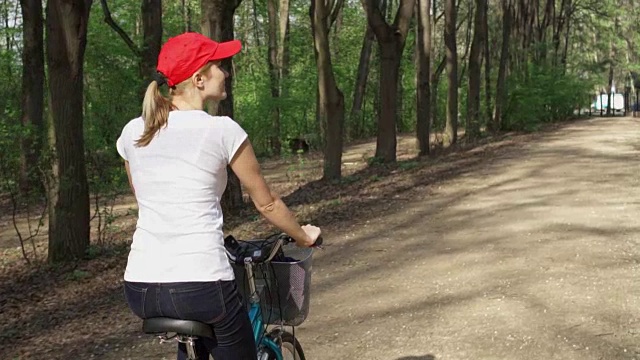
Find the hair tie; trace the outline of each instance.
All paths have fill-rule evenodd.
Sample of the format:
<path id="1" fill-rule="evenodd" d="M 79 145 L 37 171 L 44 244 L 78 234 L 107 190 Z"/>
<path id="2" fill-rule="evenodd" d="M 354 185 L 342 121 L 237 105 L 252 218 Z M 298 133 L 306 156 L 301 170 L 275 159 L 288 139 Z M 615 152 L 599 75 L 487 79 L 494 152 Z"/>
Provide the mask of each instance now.
<path id="1" fill-rule="evenodd" d="M 167 84 L 167 79 L 162 73 L 158 72 L 156 72 L 153 77 L 154 81 L 156 81 L 157 82 L 159 87 L 165 84 Z"/>

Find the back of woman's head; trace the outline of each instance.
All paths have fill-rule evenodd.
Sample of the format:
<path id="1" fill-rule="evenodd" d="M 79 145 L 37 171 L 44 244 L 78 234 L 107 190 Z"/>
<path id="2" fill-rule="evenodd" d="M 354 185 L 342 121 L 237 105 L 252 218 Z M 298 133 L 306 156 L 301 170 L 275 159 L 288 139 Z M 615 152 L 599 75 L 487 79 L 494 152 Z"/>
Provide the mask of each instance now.
<path id="1" fill-rule="evenodd" d="M 145 126 L 143 134 L 136 142 L 136 146 L 147 146 L 162 127 L 166 127 L 170 111 L 174 108 L 171 98 L 175 96 L 181 96 L 189 91 L 192 84 L 191 77 L 197 73 L 204 74 L 211 67 L 213 63 L 232 56 L 239 52 L 241 48 L 240 42 L 236 40 L 218 43 L 200 33 L 188 32 L 169 39 L 162 47 L 158 59 L 158 78 L 149 84 L 143 102 L 142 116 Z M 162 95 L 159 88 L 165 82 L 169 88 L 169 98 Z"/>
<path id="2" fill-rule="evenodd" d="M 170 111 L 175 108 L 172 103 L 172 98 L 176 96 L 183 96 L 190 93 L 194 87 L 190 77 L 178 84 L 169 88 L 169 98 L 165 97 L 160 90 L 160 86 L 167 83 L 162 74 L 158 74 L 158 79 L 152 81 L 149 85 L 144 96 L 142 108 L 142 119 L 144 120 L 145 128 L 143 134 L 136 142 L 136 146 L 140 147 L 148 145 L 161 128 L 167 126 Z M 215 62 L 209 62 L 193 73 L 204 76 Z"/>

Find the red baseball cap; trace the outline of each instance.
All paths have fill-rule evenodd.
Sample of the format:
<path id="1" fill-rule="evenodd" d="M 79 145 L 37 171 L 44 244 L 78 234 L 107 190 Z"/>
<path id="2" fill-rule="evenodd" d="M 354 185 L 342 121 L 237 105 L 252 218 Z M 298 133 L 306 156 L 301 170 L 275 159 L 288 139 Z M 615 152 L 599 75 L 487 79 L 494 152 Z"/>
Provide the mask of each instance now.
<path id="1" fill-rule="evenodd" d="M 157 70 L 165 76 L 168 84 L 171 88 L 192 76 L 199 69 L 210 61 L 221 60 L 232 56 L 238 53 L 242 47 L 240 41 L 234 40 L 219 43 L 201 34 L 194 32 L 187 32 L 169 39 L 161 48 L 158 59 Z"/>

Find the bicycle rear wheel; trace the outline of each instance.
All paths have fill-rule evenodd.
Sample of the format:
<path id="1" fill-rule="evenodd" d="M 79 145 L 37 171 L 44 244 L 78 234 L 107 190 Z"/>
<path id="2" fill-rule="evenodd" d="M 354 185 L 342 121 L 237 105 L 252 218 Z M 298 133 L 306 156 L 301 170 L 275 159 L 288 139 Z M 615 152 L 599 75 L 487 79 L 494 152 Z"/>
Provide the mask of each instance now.
<path id="1" fill-rule="evenodd" d="M 286 332 L 282 332 L 279 337 L 280 339 L 280 348 L 282 355 L 283 360 L 305 360 L 304 353 L 302 347 L 295 337 L 290 333 Z M 268 360 L 275 360 L 277 359 L 275 354 L 270 354 Z"/>

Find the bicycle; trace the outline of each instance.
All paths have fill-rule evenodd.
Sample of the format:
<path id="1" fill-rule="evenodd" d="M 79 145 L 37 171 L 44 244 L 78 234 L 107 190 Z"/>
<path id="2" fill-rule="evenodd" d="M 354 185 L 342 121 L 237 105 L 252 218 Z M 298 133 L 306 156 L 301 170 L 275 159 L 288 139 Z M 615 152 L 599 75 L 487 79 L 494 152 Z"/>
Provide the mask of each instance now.
<path id="1" fill-rule="evenodd" d="M 290 326 L 294 329 L 305 320 L 309 309 L 309 288 L 312 254 L 315 248 L 321 248 L 323 240 L 319 237 L 312 248 L 300 248 L 292 244 L 294 240 L 285 234 L 276 234 L 261 240 L 239 241 L 231 236 L 225 237 L 225 248 L 236 275 L 236 281 L 241 285 L 248 284 L 248 292 L 243 292 L 244 286 L 239 288 L 247 307 L 257 348 L 257 360 L 305 360 L 303 349 L 294 334 L 285 330 L 285 326 Z M 173 340 L 185 344 L 189 360 L 198 360 L 195 351 L 195 342 L 198 338 L 213 337 L 213 331 L 210 325 L 201 322 L 162 317 L 143 319 L 143 332 L 157 336 L 162 344 Z M 290 254 L 301 251 L 303 259 L 293 259 Z M 268 325 L 275 325 L 272 329 L 268 330 Z M 272 272 L 264 271 L 271 266 Z M 278 282 L 285 282 L 279 286 Z M 275 304 L 274 297 L 278 300 Z M 281 301 L 285 302 L 284 308 Z"/>

